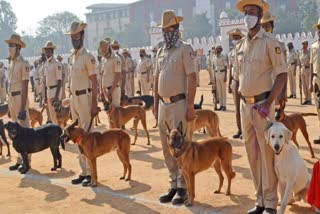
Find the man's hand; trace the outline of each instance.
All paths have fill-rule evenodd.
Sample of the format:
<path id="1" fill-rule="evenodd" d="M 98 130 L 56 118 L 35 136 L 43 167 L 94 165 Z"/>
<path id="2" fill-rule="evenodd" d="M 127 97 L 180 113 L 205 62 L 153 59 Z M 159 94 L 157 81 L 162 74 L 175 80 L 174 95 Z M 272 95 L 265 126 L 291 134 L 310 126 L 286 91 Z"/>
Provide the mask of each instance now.
<path id="1" fill-rule="evenodd" d="M 188 107 L 186 113 L 186 119 L 187 121 L 191 121 L 195 119 L 196 117 L 195 113 L 194 106 L 190 106 L 192 107 Z"/>
<path id="2" fill-rule="evenodd" d="M 253 109 L 256 109 L 261 117 L 263 118 L 267 118 L 270 112 L 269 111 L 271 104 L 267 101 L 269 100 L 264 100 L 263 102 L 259 104 L 255 104 L 253 107 Z"/>
<path id="3" fill-rule="evenodd" d="M 26 111 L 24 110 L 22 111 L 20 111 L 17 118 L 20 120 L 25 120 L 26 118 Z"/>

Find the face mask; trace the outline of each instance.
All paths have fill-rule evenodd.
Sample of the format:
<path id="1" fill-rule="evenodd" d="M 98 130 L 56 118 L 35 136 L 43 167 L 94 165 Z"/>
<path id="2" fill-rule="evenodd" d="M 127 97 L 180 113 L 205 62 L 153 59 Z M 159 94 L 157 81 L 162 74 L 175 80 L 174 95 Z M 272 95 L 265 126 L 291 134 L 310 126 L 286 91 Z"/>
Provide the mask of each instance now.
<path id="1" fill-rule="evenodd" d="M 245 26 L 250 30 L 254 28 L 257 24 L 258 20 L 258 17 L 250 15 L 245 15 L 244 20 Z"/>
<path id="2" fill-rule="evenodd" d="M 232 43 L 234 46 L 238 43 L 238 40 L 233 40 Z"/>
<path id="3" fill-rule="evenodd" d="M 142 54 L 140 54 L 140 58 L 143 58 L 145 56 Z"/>
<path id="4" fill-rule="evenodd" d="M 172 32 L 163 32 L 163 34 L 164 40 L 166 44 L 166 48 L 170 49 L 171 48 L 175 45 L 179 38 L 179 29 L 176 29 Z"/>
<path id="5" fill-rule="evenodd" d="M 73 40 L 72 38 L 72 45 L 74 49 L 79 50 L 82 46 L 82 39 L 81 38 L 78 40 Z"/>
<path id="6" fill-rule="evenodd" d="M 10 58 L 13 58 L 11 59 L 15 58 L 16 52 L 16 47 L 9 47 L 9 54 Z"/>

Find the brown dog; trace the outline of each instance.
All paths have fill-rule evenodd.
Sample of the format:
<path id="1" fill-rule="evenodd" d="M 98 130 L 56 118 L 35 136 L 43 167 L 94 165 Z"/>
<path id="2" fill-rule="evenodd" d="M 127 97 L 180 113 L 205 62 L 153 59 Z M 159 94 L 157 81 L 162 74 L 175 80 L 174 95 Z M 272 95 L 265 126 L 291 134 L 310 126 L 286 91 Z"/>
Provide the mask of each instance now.
<path id="1" fill-rule="evenodd" d="M 34 128 L 36 123 L 38 122 L 41 127 L 43 121 L 43 117 L 42 114 L 45 109 L 45 107 L 44 107 L 40 110 L 42 111 L 39 111 L 34 108 L 29 108 L 29 113 L 31 125 L 32 128 Z"/>
<path id="2" fill-rule="evenodd" d="M 97 168 L 96 161 L 97 157 L 101 156 L 114 150 L 116 150 L 119 158 L 123 165 L 124 171 L 123 176 L 119 179 L 125 179 L 128 170 L 128 175 L 125 181 L 129 181 L 131 178 L 131 171 L 132 169 L 129 158 L 130 146 L 130 136 L 124 131 L 120 129 L 113 129 L 106 131 L 102 133 L 98 132 L 86 133 L 83 129 L 76 127 L 77 121 L 69 126 L 65 129 L 65 135 L 71 139 L 74 143 L 78 144 L 81 151 L 89 160 L 91 171 L 91 183 L 88 185 L 92 187 L 97 187 Z"/>
<path id="3" fill-rule="evenodd" d="M 188 139 L 192 139 L 192 136 L 195 131 L 205 127 L 206 131 L 207 131 L 209 136 L 212 137 L 220 137 L 222 136 L 220 132 L 219 125 L 219 118 L 217 114 L 211 110 L 205 109 L 198 109 L 200 110 L 195 110 L 196 118 L 195 120 L 188 123 Z"/>
<path id="4" fill-rule="evenodd" d="M 134 123 L 135 137 L 134 141 L 131 145 L 135 145 L 138 136 L 137 129 L 139 121 L 141 120 L 142 125 L 146 133 L 148 141 L 147 145 L 150 145 L 150 141 L 149 134 L 147 128 L 146 117 L 146 113 L 144 109 L 144 106 L 136 105 L 131 105 L 124 107 L 115 107 L 111 104 L 109 102 L 105 102 L 107 103 L 104 103 L 109 119 L 110 124 L 110 128 L 121 128 L 121 126 L 123 126 L 129 121 L 134 118 Z"/>
<path id="5" fill-rule="evenodd" d="M 296 145 L 299 149 L 299 145 L 296 138 L 297 132 L 300 129 L 308 145 L 311 155 L 312 158 L 316 158 L 314 154 L 313 149 L 309 140 L 309 137 L 306 126 L 306 123 L 303 117 L 306 116 L 317 116 L 317 114 L 311 113 L 293 113 L 289 115 L 286 115 L 284 111 L 285 105 L 285 101 L 278 103 L 281 105 L 275 109 L 276 113 L 275 118 L 277 122 L 282 122 L 293 134 L 291 139 Z"/>
<path id="6" fill-rule="evenodd" d="M 184 203 L 188 206 L 192 206 L 195 196 L 195 176 L 196 174 L 209 168 L 213 164 L 216 171 L 219 177 L 219 186 L 215 193 L 220 193 L 224 178 L 221 170 L 221 166 L 227 176 L 228 180 L 228 184 L 227 188 L 226 195 L 231 195 L 231 180 L 235 177 L 235 173 L 232 169 L 232 147 L 226 138 L 218 137 L 191 143 L 186 140 L 186 136 L 183 132 L 182 125 L 181 121 L 177 129 L 170 130 L 167 124 L 167 128 L 169 133 L 168 138 L 169 149 L 171 154 L 177 159 L 179 167 L 182 169 L 182 172 L 185 179 L 188 193 L 188 200 Z"/>

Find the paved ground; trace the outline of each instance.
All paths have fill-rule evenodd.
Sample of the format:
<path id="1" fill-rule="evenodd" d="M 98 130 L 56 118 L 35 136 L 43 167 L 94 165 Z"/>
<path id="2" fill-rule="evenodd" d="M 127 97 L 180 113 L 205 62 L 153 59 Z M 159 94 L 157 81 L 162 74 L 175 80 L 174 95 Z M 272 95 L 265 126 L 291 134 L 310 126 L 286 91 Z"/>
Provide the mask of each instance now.
<path id="1" fill-rule="evenodd" d="M 66 146 L 66 151 L 62 151 L 63 159 L 63 169 L 57 172 L 51 172 L 52 158 L 49 150 L 33 155 L 32 160 L 32 168 L 27 175 L 23 176 L 16 172 L 8 172 L 8 167 L 15 162 L 16 154 L 13 150 L 13 158 L 0 157 L 0 213 L 71 213 L 148 213 L 205 213 L 242 214 L 254 204 L 254 190 L 244 146 L 242 141 L 232 141 L 233 149 L 233 168 L 237 174 L 232 183 L 232 196 L 221 194 L 212 194 L 218 185 L 218 178 L 212 168 L 196 176 L 196 192 L 195 205 L 189 209 L 183 206 L 175 207 L 170 204 L 158 204 L 158 196 L 168 189 L 168 172 L 164 164 L 158 130 L 152 128 L 154 120 L 149 111 L 148 116 L 148 127 L 151 135 L 152 145 L 147 147 L 144 133 L 140 127 L 137 145 L 131 147 L 131 161 L 133 168 L 132 181 L 126 182 L 118 179 L 122 174 L 122 167 L 115 153 L 105 155 L 98 159 L 98 173 L 99 187 L 93 189 L 70 185 L 71 179 L 78 176 L 79 170 L 77 155 L 77 147 L 71 143 Z M 218 112 L 220 119 L 222 134 L 229 137 L 236 132 L 233 106 L 231 96 L 228 96 L 228 112 Z M 212 109 L 210 88 L 207 86 L 208 80 L 207 72 L 201 71 L 201 87 L 198 88 L 196 102 L 203 93 L 205 98 L 203 108 Z M 299 132 L 298 137 L 301 146 L 300 153 L 310 171 L 313 165 L 318 159 L 311 159 L 305 141 Z M 287 106 L 287 112 L 315 112 L 315 106 L 300 106 L 298 99 L 290 100 Z M 310 139 L 315 139 L 319 134 L 319 125 L 317 117 L 306 117 Z M 308 204 L 301 202 L 287 207 L 287 213 L 296 213 L 303 214 L 312 213 Z M 102 124 L 96 130 L 103 130 L 108 127 L 105 113 L 101 113 Z M 320 158 L 320 146 L 313 145 L 316 157 Z M 204 134 L 196 133 L 195 138 L 200 139 L 207 138 Z M 224 184 L 222 191 L 226 190 L 226 184 Z M 133 136 L 133 131 L 128 132 Z"/>

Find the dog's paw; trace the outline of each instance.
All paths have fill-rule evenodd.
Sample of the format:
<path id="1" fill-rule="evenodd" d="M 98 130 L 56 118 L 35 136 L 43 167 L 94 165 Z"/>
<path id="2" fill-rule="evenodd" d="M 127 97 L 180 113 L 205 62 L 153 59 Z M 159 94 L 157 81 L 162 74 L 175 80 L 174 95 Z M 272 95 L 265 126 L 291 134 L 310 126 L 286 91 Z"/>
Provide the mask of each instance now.
<path id="1" fill-rule="evenodd" d="M 188 199 L 184 202 L 185 206 L 189 207 L 193 205 L 193 202 L 190 200 Z"/>
<path id="2" fill-rule="evenodd" d="M 97 187 L 97 184 L 95 183 L 90 183 L 89 186 L 93 188 Z"/>
<path id="3" fill-rule="evenodd" d="M 149 141 L 147 144 L 147 145 L 151 145 Z"/>
<path id="4" fill-rule="evenodd" d="M 228 191 L 226 193 L 227 196 L 231 195 L 231 193 L 232 192 Z"/>
<path id="5" fill-rule="evenodd" d="M 135 143 L 131 143 L 131 145 L 135 145 Z"/>
<path id="6" fill-rule="evenodd" d="M 220 190 L 216 190 L 215 192 L 214 190 L 214 194 L 220 194 L 222 192 Z"/>
<path id="7" fill-rule="evenodd" d="M 124 175 L 123 177 L 120 177 L 120 180 L 124 180 L 125 179 Z"/>
<path id="8" fill-rule="evenodd" d="M 57 169 L 58 168 L 55 167 L 51 168 L 51 171 L 56 171 Z"/>
<path id="9" fill-rule="evenodd" d="M 124 180 L 126 181 L 130 181 L 132 179 L 128 178 L 126 179 Z"/>

